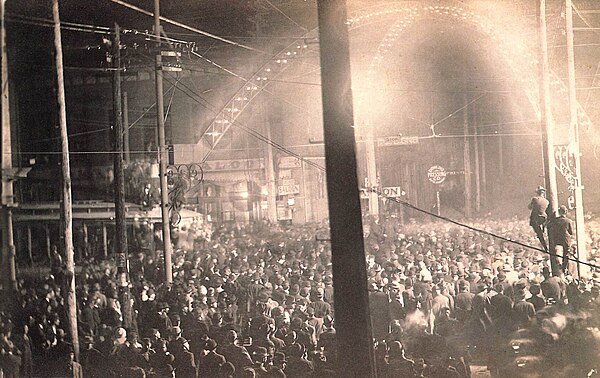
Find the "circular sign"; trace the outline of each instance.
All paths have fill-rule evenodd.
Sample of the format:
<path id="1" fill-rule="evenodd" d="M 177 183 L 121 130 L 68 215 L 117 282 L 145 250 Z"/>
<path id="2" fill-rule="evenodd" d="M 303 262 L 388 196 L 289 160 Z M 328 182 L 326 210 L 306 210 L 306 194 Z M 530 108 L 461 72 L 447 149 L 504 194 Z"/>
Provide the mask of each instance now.
<path id="1" fill-rule="evenodd" d="M 435 184 L 440 184 L 445 181 L 447 174 L 447 173 L 443 167 L 436 165 L 429 167 L 427 174 L 429 181 Z"/>

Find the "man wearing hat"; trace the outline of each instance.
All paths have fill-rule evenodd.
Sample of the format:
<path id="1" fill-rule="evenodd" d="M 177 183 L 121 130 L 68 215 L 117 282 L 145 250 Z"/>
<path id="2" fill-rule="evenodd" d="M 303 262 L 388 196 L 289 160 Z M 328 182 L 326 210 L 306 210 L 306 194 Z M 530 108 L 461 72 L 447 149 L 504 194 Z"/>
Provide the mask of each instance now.
<path id="1" fill-rule="evenodd" d="M 315 317 L 322 318 L 330 314 L 331 314 L 331 305 L 323 300 L 324 296 L 324 288 L 318 287 L 315 291 L 314 296 L 314 300 L 310 303 L 308 307 L 312 307 L 315 312 Z"/>
<path id="2" fill-rule="evenodd" d="M 564 272 L 567 269 L 569 260 L 567 259 L 569 253 L 572 241 L 572 237 L 574 233 L 571 220 L 566 216 L 568 211 L 566 206 L 560 205 L 558 212 L 558 217 L 550 219 L 547 226 L 549 243 L 553 250 L 552 252 L 556 254 L 559 248 L 562 249 L 562 262 L 561 267 Z"/>
<path id="3" fill-rule="evenodd" d="M 538 186 L 536 190 L 536 195 L 531 200 L 527 208 L 531 210 L 530 216 L 530 220 L 529 224 L 533 229 L 537 236 L 544 250 L 549 251 L 545 240 L 544 233 L 545 225 L 547 218 L 546 212 L 549 206 L 549 202 L 545 196 L 546 191 L 542 186 Z"/>

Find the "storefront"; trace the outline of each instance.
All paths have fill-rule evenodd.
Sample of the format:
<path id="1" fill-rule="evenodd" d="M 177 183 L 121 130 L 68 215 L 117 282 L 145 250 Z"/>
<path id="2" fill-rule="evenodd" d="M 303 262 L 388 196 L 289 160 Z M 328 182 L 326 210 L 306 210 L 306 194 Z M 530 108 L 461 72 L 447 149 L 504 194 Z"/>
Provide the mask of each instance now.
<path id="1" fill-rule="evenodd" d="M 53 248 L 60 248 L 62 235 L 60 218 L 61 214 L 60 204 L 56 202 L 47 202 L 43 203 L 24 203 L 14 210 L 13 225 L 15 232 L 15 244 L 18 260 L 24 262 L 44 261 L 49 258 Z M 114 204 L 109 202 L 95 201 L 74 202 L 72 206 L 73 224 L 73 239 L 75 258 L 79 259 L 92 257 L 105 258 L 113 253 L 115 220 Z M 162 219 L 159 206 L 149 210 L 143 210 L 140 205 L 126 204 L 125 209 L 126 213 L 129 253 L 143 251 L 153 252 L 161 247 L 155 245 L 155 240 L 160 238 L 161 223 Z M 205 217 L 201 214 L 188 209 L 184 209 L 180 212 L 181 218 L 179 226 L 188 226 L 194 223 L 201 224 L 205 223 Z"/>

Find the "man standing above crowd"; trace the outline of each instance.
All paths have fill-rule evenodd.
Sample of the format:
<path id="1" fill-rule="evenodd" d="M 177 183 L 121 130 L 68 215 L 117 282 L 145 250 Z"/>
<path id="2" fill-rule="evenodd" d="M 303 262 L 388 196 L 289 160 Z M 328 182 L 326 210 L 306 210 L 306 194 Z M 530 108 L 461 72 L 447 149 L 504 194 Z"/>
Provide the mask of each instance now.
<path id="1" fill-rule="evenodd" d="M 562 251 L 562 262 L 561 267 L 564 273 L 567 269 L 569 260 L 568 257 L 574 232 L 571 220 L 566 216 L 568 211 L 566 206 L 561 205 L 558 211 L 558 217 L 549 220 L 547 227 L 548 229 L 548 233 L 549 245 L 553 247 L 552 253 L 558 254 L 559 246 Z"/>
<path id="2" fill-rule="evenodd" d="M 527 208 L 531 210 L 530 217 L 530 225 L 533 229 L 541 243 L 544 250 L 548 252 L 548 248 L 545 240 L 544 233 L 545 225 L 547 218 L 547 213 L 546 213 L 549 203 L 545 196 L 546 191 L 542 186 L 538 186 L 536 190 L 536 195 L 531 200 Z"/>

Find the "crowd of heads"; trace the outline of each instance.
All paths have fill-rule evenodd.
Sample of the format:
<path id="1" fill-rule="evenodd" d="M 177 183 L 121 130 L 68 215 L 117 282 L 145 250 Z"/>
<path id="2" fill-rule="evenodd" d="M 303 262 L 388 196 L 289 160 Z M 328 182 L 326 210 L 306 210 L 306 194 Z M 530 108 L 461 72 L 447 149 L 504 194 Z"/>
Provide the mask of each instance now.
<path id="1" fill-rule="evenodd" d="M 85 376 L 268 377 L 272 376 L 325 377 L 335 374 L 337 357 L 331 251 L 326 224 L 290 226 L 257 223 L 219 227 L 211 232 L 187 227 L 174 232 L 173 284 L 164 284 L 164 263 L 160 252 L 140 251 L 130 253 L 129 281 L 121 280 L 113 260 L 86 262 L 77 270 L 78 328 L 80 347 L 79 362 L 74 362 L 74 348 L 65 332 L 69 330 L 66 306 L 68 274 L 58 265 L 47 276 L 20 278 L 17 316 L 2 318 L 2 358 L 29 375 L 60 374 L 81 368 Z M 599 359 L 596 337 L 588 336 L 586 347 L 588 355 L 575 366 L 548 353 L 549 347 L 600 325 L 592 312 L 598 301 L 598 273 L 591 271 L 585 279 L 572 274 L 550 277 L 547 256 L 540 252 L 497 240 L 488 234 L 441 223 L 403 224 L 396 217 L 381 220 L 365 218 L 365 251 L 376 363 L 380 376 L 468 376 L 473 361 L 499 373 L 548 366 L 578 373 L 591 371 Z M 510 219 L 501 221 L 483 220 L 471 226 L 534 245 L 535 238 L 524 221 Z M 598 240 L 591 234 L 591 247 L 595 250 Z"/>

